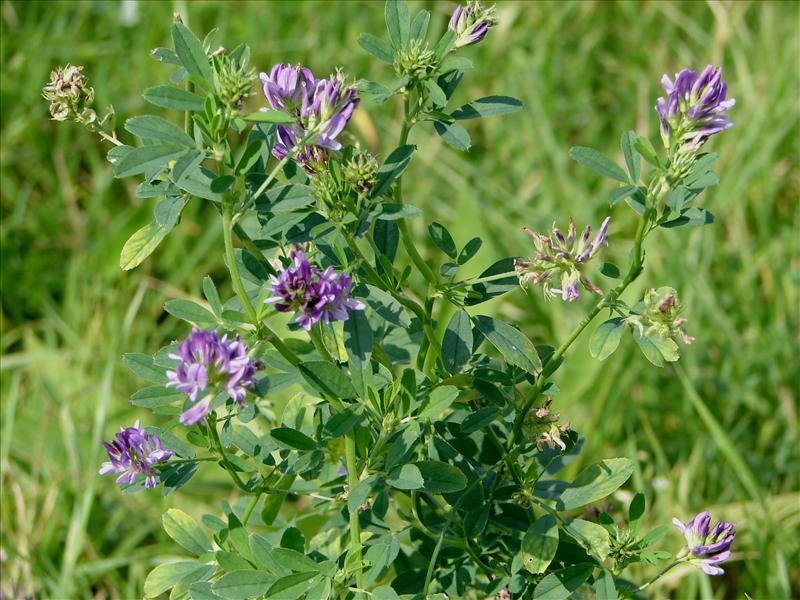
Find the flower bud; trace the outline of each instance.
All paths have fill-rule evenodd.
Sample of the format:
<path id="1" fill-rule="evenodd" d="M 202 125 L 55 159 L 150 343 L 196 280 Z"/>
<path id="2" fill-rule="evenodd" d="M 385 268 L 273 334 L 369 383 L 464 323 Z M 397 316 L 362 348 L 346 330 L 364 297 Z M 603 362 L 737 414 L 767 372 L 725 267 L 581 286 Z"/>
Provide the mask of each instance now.
<path id="1" fill-rule="evenodd" d="M 456 33 L 457 37 L 454 45 L 457 48 L 477 43 L 484 39 L 489 29 L 496 24 L 495 11 L 494 6 L 484 9 L 477 0 L 471 0 L 466 6 L 458 5 L 453 13 L 449 22 L 449 29 Z"/>
<path id="2" fill-rule="evenodd" d="M 412 40 L 398 51 L 395 57 L 393 66 L 398 76 L 408 75 L 409 79 L 413 81 L 421 79 L 425 75 L 432 71 L 436 65 L 435 54 L 426 43 L 420 40 Z"/>

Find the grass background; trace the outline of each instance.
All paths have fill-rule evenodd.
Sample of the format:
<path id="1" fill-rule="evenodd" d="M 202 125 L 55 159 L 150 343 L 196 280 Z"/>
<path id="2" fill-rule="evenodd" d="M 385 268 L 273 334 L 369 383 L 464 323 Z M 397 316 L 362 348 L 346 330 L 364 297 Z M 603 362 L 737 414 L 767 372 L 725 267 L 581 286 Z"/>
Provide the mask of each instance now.
<path id="1" fill-rule="evenodd" d="M 408 201 L 450 228 L 459 244 L 478 234 L 486 241 L 474 271 L 502 256 L 526 253 L 529 242 L 520 227 L 540 228 L 573 215 L 580 225 L 613 214 L 609 258 L 623 264 L 635 225 L 632 211 L 605 203 L 611 186 L 567 158 L 570 145 L 590 145 L 620 158 L 618 135 L 630 127 L 658 142 L 653 108 L 662 72 L 721 63 L 737 105 L 731 114 L 736 126 L 708 144 L 720 154 L 721 183 L 703 199 L 718 219 L 711 227 L 660 232 L 649 239 L 647 272 L 625 296 L 632 301 L 646 286 L 673 285 L 683 295 L 695 344 L 685 349 L 679 367 L 653 368 L 628 341 L 604 364 L 591 360 L 584 340 L 573 348 L 559 376 L 558 410 L 588 439 L 580 462 L 624 454 L 640 461 L 634 484 L 647 494 L 651 526 L 709 508 L 714 516 L 736 521 L 739 532 L 727 577 L 712 580 L 692 570 L 673 572 L 655 590 L 656 597 L 787 599 L 800 588 L 800 519 L 798 411 L 798 129 L 800 78 L 797 3 L 714 2 L 514 3 L 498 5 L 499 25 L 483 44 L 465 51 L 477 67 L 466 75 L 456 101 L 497 93 L 516 96 L 525 103 L 524 113 L 468 123 L 474 146 L 468 154 L 457 154 L 421 128 L 413 134 L 420 150 L 405 185 Z M 320 74 L 341 66 L 352 76 L 388 81 L 392 74 L 361 51 L 355 41 L 362 30 L 383 35 L 381 3 L 245 2 L 7 2 L 2 2 L 2 142 L 0 146 L 2 273 L 2 497 L 2 591 L 5 596 L 136 598 L 149 568 L 177 552 L 160 528 L 160 512 L 175 503 L 189 512 L 216 511 L 231 490 L 211 467 L 176 497 L 142 494 L 121 497 L 111 479 L 96 476 L 101 450 L 97 440 L 137 418 L 153 418 L 126 402 L 138 385 L 118 359 L 123 351 L 152 351 L 185 331 L 161 309 L 170 297 L 198 297 L 203 274 L 226 283 L 218 223 L 205 205 L 188 206 L 181 225 L 143 266 L 127 274 L 118 269 L 118 254 L 126 238 L 149 220 L 153 202 L 134 198 L 132 182 L 113 180 L 103 145 L 76 125 L 50 123 L 40 92 L 52 66 L 68 62 L 85 65 L 100 108 L 113 102 L 120 122 L 145 110 L 141 90 L 166 81 L 169 71 L 148 57 L 149 49 L 169 43 L 169 24 L 176 9 L 197 33 L 218 26 L 223 45 L 251 44 L 255 64 L 263 71 L 276 62 L 303 62 Z M 491 307 L 517 322 L 538 344 L 562 339 L 590 303 L 589 298 L 568 306 L 515 291 Z M 397 106 L 363 106 L 350 129 L 376 151 L 390 151 L 398 136 Z M 445 27 L 450 3 L 411 3 L 433 11 L 432 31 Z M 662 545 L 677 550 L 680 536 L 672 532 Z"/>

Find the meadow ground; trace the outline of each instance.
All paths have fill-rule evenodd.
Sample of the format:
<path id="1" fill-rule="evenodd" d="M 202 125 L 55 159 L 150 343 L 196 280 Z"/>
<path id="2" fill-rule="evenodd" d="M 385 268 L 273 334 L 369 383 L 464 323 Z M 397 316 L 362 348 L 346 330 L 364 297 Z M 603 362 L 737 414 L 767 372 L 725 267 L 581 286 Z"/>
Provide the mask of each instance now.
<path id="1" fill-rule="evenodd" d="M 573 215 L 579 224 L 614 214 L 610 258 L 622 262 L 633 230 L 634 218 L 624 207 L 607 208 L 608 184 L 567 158 L 570 145 L 589 145 L 619 157 L 618 134 L 627 129 L 658 139 L 653 107 L 662 73 L 722 63 L 736 106 L 731 115 L 736 127 L 713 140 L 721 181 L 703 200 L 718 219 L 710 226 L 655 235 L 648 247 L 648 271 L 627 294 L 632 298 L 646 286 L 672 285 L 682 293 L 695 343 L 686 349 L 679 366 L 655 369 L 629 343 L 603 364 L 590 359 L 585 340 L 572 350 L 560 376 L 559 410 L 588 439 L 575 470 L 593 457 L 632 456 L 640 464 L 632 486 L 647 493 L 651 526 L 706 509 L 737 524 L 736 554 L 726 577 L 713 580 L 693 571 L 674 571 L 656 588 L 658 597 L 783 599 L 800 590 L 800 437 L 798 431 L 799 187 L 800 5 L 791 2 L 503 3 L 498 6 L 499 25 L 484 43 L 468 51 L 475 64 L 458 93 L 463 100 L 491 94 L 510 94 L 524 101 L 525 112 L 469 123 L 474 148 L 460 155 L 420 131 L 413 140 L 423 148 L 406 184 L 411 202 L 448 227 L 460 244 L 478 234 L 486 240 L 475 273 L 498 257 L 524 253 L 530 244 L 520 227 L 542 228 Z M 100 107 L 114 103 L 120 122 L 145 108 L 140 91 L 166 80 L 165 68 L 148 57 L 148 50 L 168 43 L 172 12 L 179 9 L 197 32 L 218 26 L 223 44 L 250 43 L 254 62 L 263 71 L 276 62 L 304 62 L 320 73 L 340 67 L 353 77 L 387 81 L 392 74 L 356 46 L 360 31 L 382 32 L 381 3 L 245 2 L 4 2 L 0 8 L 2 43 L 2 141 L 0 148 L 2 272 L 2 498 L 2 597 L 59 597 L 67 581 L 77 597 L 136 598 L 149 568 L 177 552 L 160 527 L 160 512 L 176 500 L 155 494 L 121 495 L 111 480 L 95 475 L 101 459 L 98 439 L 146 414 L 127 403 L 138 384 L 119 361 L 123 351 L 153 351 L 185 331 L 162 311 L 165 300 L 198 296 L 205 273 L 225 282 L 219 227 L 205 206 L 188 206 L 180 227 L 143 266 L 127 274 L 118 269 L 118 254 L 127 236 L 150 220 L 151 202 L 134 198 L 132 185 L 115 180 L 104 158 L 106 147 L 77 126 L 51 123 L 40 92 L 52 66 L 68 62 L 85 65 Z M 537 343 L 562 338 L 581 316 L 584 305 L 564 306 L 518 290 L 494 303 L 492 310 L 512 316 Z M 376 153 L 390 150 L 398 132 L 383 126 L 398 106 L 362 106 L 351 129 Z M 230 491 L 214 469 L 206 469 L 180 496 L 187 513 L 215 510 Z M 444 27 L 451 4 L 429 2 L 433 29 Z M 677 531 L 663 545 L 680 546 Z"/>

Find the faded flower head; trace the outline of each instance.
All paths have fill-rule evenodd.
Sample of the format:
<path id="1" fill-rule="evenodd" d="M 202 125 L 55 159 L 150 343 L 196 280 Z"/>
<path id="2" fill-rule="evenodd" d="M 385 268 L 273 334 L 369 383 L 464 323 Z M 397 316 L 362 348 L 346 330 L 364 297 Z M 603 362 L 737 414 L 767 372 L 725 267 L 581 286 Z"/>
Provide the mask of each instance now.
<path id="1" fill-rule="evenodd" d="M 722 79 L 722 68 L 708 65 L 700 74 L 692 70 L 684 69 L 676 74 L 674 82 L 665 74 L 662 78 L 661 83 L 668 96 L 658 98 L 655 108 L 660 120 L 662 137 L 665 147 L 670 148 L 674 143 L 688 151 L 695 151 L 711 136 L 732 126 L 732 122 L 724 113 L 735 104 L 735 99 L 727 99 L 727 85 Z"/>
<path id="2" fill-rule="evenodd" d="M 290 257 L 292 261 L 289 267 L 281 269 L 277 275 L 270 278 L 272 297 L 264 302 L 275 304 L 275 308 L 280 312 L 298 312 L 297 322 L 306 330 L 310 330 L 313 325 L 318 322 L 347 321 L 350 310 L 364 310 L 364 304 L 350 296 L 352 284 L 350 277 L 346 273 L 337 274 L 331 266 L 322 271 L 312 266 L 302 251 L 293 250 Z"/>
<path id="3" fill-rule="evenodd" d="M 315 164 L 326 161 L 328 151 L 338 151 L 342 147 L 337 138 L 347 124 L 359 102 L 355 86 L 347 83 L 339 72 L 326 79 L 315 79 L 311 71 L 299 65 L 278 64 L 274 66 L 269 75 L 265 73 L 260 74 L 265 96 L 273 109 L 287 112 L 297 120 L 291 125 L 281 125 L 277 127 L 277 139 L 272 152 L 277 159 L 284 159 L 306 136 L 313 135 L 296 154 L 293 159 L 308 171 L 313 173 Z"/>
<path id="4" fill-rule="evenodd" d="M 637 327 L 642 336 L 655 334 L 663 338 L 670 338 L 683 341 L 687 345 L 694 341 L 694 337 L 690 336 L 683 327 L 687 319 L 680 316 L 684 308 L 674 288 L 664 286 L 656 289 L 651 289 L 646 292 L 641 305 L 642 309 L 640 313 L 630 315 L 625 321 Z"/>
<path id="5" fill-rule="evenodd" d="M 602 223 L 597 235 L 590 241 L 592 231 L 591 226 L 587 226 L 582 235 L 577 237 L 573 221 L 570 218 L 566 237 L 554 224 L 550 236 L 542 235 L 527 228 L 523 229 L 532 237 L 536 253 L 530 260 L 515 260 L 515 270 L 522 286 L 529 281 L 542 286 L 546 297 L 559 296 L 566 301 L 575 301 L 579 295 L 579 283 L 591 293 L 602 293 L 601 289 L 590 282 L 581 272 L 581 266 L 595 256 L 603 246 L 608 246 L 608 228 L 611 217 L 607 217 Z"/>
<path id="6" fill-rule="evenodd" d="M 398 76 L 408 75 L 411 80 L 418 80 L 435 68 L 436 64 L 436 59 L 435 54 L 424 41 L 414 39 L 400 49 L 395 56 L 393 67 Z"/>
<path id="7" fill-rule="evenodd" d="M 454 45 L 457 48 L 477 43 L 484 39 L 489 29 L 497 23 L 495 16 L 495 7 L 483 8 L 477 0 L 472 0 L 465 5 L 458 5 L 453 13 L 449 22 L 449 29 L 458 34 Z"/>
<path id="8" fill-rule="evenodd" d="M 172 455 L 171 451 L 163 449 L 160 439 L 154 434 L 149 433 L 140 427 L 140 423 L 137 419 L 133 427 L 122 428 L 110 442 L 100 441 L 106 450 L 109 460 L 103 463 L 99 471 L 100 475 L 119 474 L 116 480 L 117 484 L 133 484 L 139 474 L 145 475 L 145 488 L 153 488 L 157 485 L 154 465 L 167 461 Z"/>
<path id="9" fill-rule="evenodd" d="M 545 446 L 553 450 L 557 445 L 563 453 L 566 449 L 566 445 L 560 436 L 571 428 L 569 423 L 558 424 L 559 415 L 551 413 L 547 407 L 532 408 L 524 419 L 523 427 L 527 436 L 535 439 L 537 448 L 540 451 L 544 450 Z"/>
<path id="10" fill-rule="evenodd" d="M 73 120 L 85 125 L 93 123 L 96 119 L 96 113 L 90 107 L 93 102 L 95 93 L 93 88 L 89 87 L 83 72 L 83 66 L 75 66 L 68 64 L 66 66 L 57 68 L 51 72 L 50 81 L 42 90 L 42 96 L 50 102 L 50 114 L 53 119 L 58 121 Z"/>
<path id="11" fill-rule="evenodd" d="M 673 517 L 672 523 L 683 533 L 686 540 L 686 545 L 676 558 L 691 556 L 689 562 L 696 565 L 709 575 L 721 575 L 725 573 L 718 565 L 730 557 L 730 547 L 736 535 L 734 523 L 719 521 L 711 528 L 711 519 L 708 511 L 703 511 L 685 524 Z"/>
<path id="12" fill-rule="evenodd" d="M 244 409 L 246 390 L 254 385 L 257 366 L 247 354 L 247 346 L 238 338 L 228 340 L 227 335 L 220 338 L 216 332 L 193 329 L 189 336 L 180 343 L 177 354 L 169 354 L 170 358 L 180 361 L 175 370 L 167 372 L 168 386 L 187 394 L 193 405 L 181 414 L 180 421 L 185 425 L 191 425 L 201 420 L 208 412 L 216 390 L 222 389 Z M 198 402 L 198 396 L 206 390 L 210 391 Z"/>

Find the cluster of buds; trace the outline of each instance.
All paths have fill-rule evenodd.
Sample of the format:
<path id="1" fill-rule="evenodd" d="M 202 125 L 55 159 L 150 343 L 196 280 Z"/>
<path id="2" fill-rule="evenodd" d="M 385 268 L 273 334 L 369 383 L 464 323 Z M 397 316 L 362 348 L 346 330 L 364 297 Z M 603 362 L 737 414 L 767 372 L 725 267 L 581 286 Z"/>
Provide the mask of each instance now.
<path id="1" fill-rule="evenodd" d="M 560 296 L 565 301 L 575 301 L 579 296 L 579 282 L 590 293 L 602 293 L 601 289 L 589 281 L 581 272 L 581 266 L 586 263 L 598 253 L 601 247 L 608 245 L 608 228 L 610 216 L 602 222 L 599 232 L 591 242 L 592 226 L 587 226 L 582 235 L 578 239 L 572 218 L 570 218 L 566 237 L 554 224 L 550 236 L 542 235 L 527 228 L 523 229 L 531 236 L 537 253 L 528 260 L 515 260 L 514 267 L 521 286 L 530 281 L 543 287 L 545 297 Z M 553 287 L 553 280 L 560 280 L 560 287 Z"/>
<path id="2" fill-rule="evenodd" d="M 75 66 L 68 64 L 66 66 L 57 68 L 51 72 L 50 81 L 42 90 L 43 97 L 51 103 L 49 108 L 52 119 L 58 121 L 72 120 L 85 125 L 89 125 L 95 122 L 97 118 L 95 111 L 91 107 L 95 93 L 93 88 L 88 86 L 83 71 L 84 66 Z"/>
<path id="3" fill-rule="evenodd" d="M 378 164 L 376 158 L 367 151 L 356 150 L 350 158 L 345 162 L 343 172 L 345 182 L 354 190 L 358 193 L 366 193 L 373 187 L 377 180 Z"/>
<path id="4" fill-rule="evenodd" d="M 457 36 L 454 46 L 457 48 L 478 43 L 486 37 L 489 29 L 497 23 L 495 16 L 495 7 L 483 8 L 477 0 L 472 0 L 464 6 L 460 5 L 455 9 L 449 22 L 449 29 L 455 32 Z"/>
<path id="5" fill-rule="evenodd" d="M 662 78 L 661 83 L 668 96 L 658 98 L 655 108 L 660 120 L 660 127 L 662 139 L 666 148 L 675 148 L 678 153 L 685 152 L 694 153 L 711 136 L 732 126 L 732 122 L 724 113 L 735 104 L 735 99 L 727 99 L 727 84 L 723 81 L 721 67 L 708 66 L 700 73 L 685 68 L 676 74 L 674 82 L 665 74 Z"/>
<path id="6" fill-rule="evenodd" d="M 626 323 L 636 326 L 642 336 L 657 335 L 662 338 L 680 339 L 687 345 L 693 342 L 694 338 L 687 333 L 683 327 L 687 319 L 680 316 L 684 308 L 675 290 L 670 287 L 661 287 L 657 289 L 651 289 L 646 292 L 641 305 L 641 311 L 631 315 L 625 319 Z"/>
<path id="7" fill-rule="evenodd" d="M 686 540 L 686 545 L 677 556 L 678 559 L 690 556 L 689 562 L 699 567 L 705 573 L 712 576 L 724 574 L 724 570 L 718 566 L 730 557 L 730 548 L 736 534 L 734 523 L 719 521 L 711 528 L 711 519 L 708 511 L 703 511 L 685 524 L 677 519 L 673 519 L 673 525 L 682 532 Z"/>
<path id="8" fill-rule="evenodd" d="M 246 390 L 255 384 L 255 374 L 259 365 L 249 357 L 247 347 L 239 338 L 228 340 L 227 336 L 220 337 L 216 332 L 199 330 L 194 328 L 188 337 L 180 343 L 177 354 L 170 354 L 170 358 L 179 361 L 174 371 L 167 371 L 168 385 L 186 394 L 192 405 L 180 415 L 180 423 L 187 425 L 191 425 L 203 419 L 210 410 L 212 401 L 219 390 L 223 390 L 244 409 Z M 206 391 L 210 391 L 198 402 L 198 396 Z"/>
<path id="9" fill-rule="evenodd" d="M 311 71 L 299 65 L 276 64 L 269 74 L 261 72 L 260 77 L 265 95 L 272 109 L 289 113 L 296 121 L 291 125 L 280 125 L 277 129 L 277 138 L 272 153 L 276 158 L 282 159 L 294 151 L 294 160 L 309 172 L 314 172 L 318 165 L 326 161 L 329 151 L 339 151 L 343 145 L 336 139 L 343 130 L 359 102 L 355 86 L 346 83 L 340 72 L 326 79 L 315 79 Z M 302 148 L 296 148 L 302 141 Z"/>
<path id="10" fill-rule="evenodd" d="M 156 481 L 155 465 L 165 462 L 172 456 L 172 452 L 163 448 L 160 439 L 155 434 L 149 433 L 140 426 L 140 422 L 136 421 L 133 427 L 123 428 L 116 434 L 115 439 L 109 442 L 101 441 L 105 449 L 109 460 L 103 463 L 99 471 L 101 475 L 118 474 L 116 483 L 132 485 L 139 474 L 145 475 L 145 488 L 155 488 Z"/>
<path id="11" fill-rule="evenodd" d="M 318 322 L 347 321 L 350 310 L 364 310 L 366 305 L 350 296 L 352 281 L 347 273 L 336 273 L 333 268 L 329 267 L 323 271 L 313 267 L 302 251 L 294 250 L 291 254 L 291 265 L 281 269 L 277 275 L 270 278 L 272 297 L 266 300 L 266 304 L 275 304 L 275 308 L 280 312 L 298 312 L 297 323 L 307 331 Z"/>
<path id="12" fill-rule="evenodd" d="M 249 67 L 243 62 L 238 61 L 223 53 L 214 57 L 215 86 L 219 99 L 231 116 L 237 114 L 246 98 L 251 95 L 256 77 L 254 69 Z"/>
<path id="13" fill-rule="evenodd" d="M 531 438 L 535 438 L 535 442 L 538 450 L 543 451 L 545 447 L 552 449 L 559 447 L 563 453 L 566 449 L 566 443 L 561 439 L 561 435 L 570 429 L 570 425 L 568 422 L 559 424 L 559 415 L 551 413 L 547 407 L 532 408 L 524 419 L 523 426 L 526 435 Z"/>
<path id="14" fill-rule="evenodd" d="M 414 39 L 402 47 L 397 53 L 394 60 L 393 66 L 398 76 L 408 75 L 410 81 L 417 81 L 421 79 L 435 68 L 436 64 L 436 59 L 435 54 L 425 42 L 420 40 Z"/>

